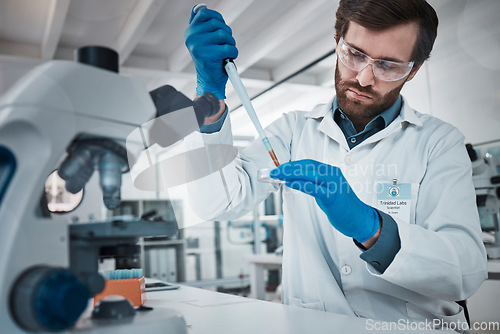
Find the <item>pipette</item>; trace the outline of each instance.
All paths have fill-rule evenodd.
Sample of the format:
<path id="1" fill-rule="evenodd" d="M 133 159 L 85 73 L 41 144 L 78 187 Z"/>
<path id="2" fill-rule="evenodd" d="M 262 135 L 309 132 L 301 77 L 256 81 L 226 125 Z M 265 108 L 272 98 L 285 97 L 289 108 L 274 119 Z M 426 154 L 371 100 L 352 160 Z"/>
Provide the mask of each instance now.
<path id="1" fill-rule="evenodd" d="M 264 144 L 276 167 L 279 167 L 279 162 L 271 145 L 262 127 L 254 109 L 252 105 L 251 101 L 238 73 L 235 65 L 232 59 L 224 59 L 224 68 L 231 82 L 241 101 L 241 102 L 248 114 Z"/>
<path id="2" fill-rule="evenodd" d="M 251 101 L 245 88 L 237 71 L 236 67 L 233 60 L 227 57 L 223 62 L 223 67 L 231 82 L 236 92 L 239 97 L 241 102 L 255 127 L 264 144 L 276 167 L 280 165 L 276 155 L 262 127 L 254 109 L 252 105 Z M 207 8 L 207 5 L 202 3 L 197 5 L 193 10 L 195 14 L 202 8 Z"/>

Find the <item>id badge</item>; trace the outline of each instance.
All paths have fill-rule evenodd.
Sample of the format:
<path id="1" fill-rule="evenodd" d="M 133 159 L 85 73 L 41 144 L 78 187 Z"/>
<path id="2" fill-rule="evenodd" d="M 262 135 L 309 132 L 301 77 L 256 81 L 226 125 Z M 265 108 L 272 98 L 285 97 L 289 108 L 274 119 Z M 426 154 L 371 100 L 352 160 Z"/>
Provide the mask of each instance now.
<path id="1" fill-rule="evenodd" d="M 390 183 L 382 183 L 378 184 L 377 195 L 377 208 L 382 211 L 390 215 L 391 217 L 400 219 L 407 222 L 410 222 L 411 200 L 411 183 L 397 183 L 397 179 L 394 179 L 392 184 Z"/>

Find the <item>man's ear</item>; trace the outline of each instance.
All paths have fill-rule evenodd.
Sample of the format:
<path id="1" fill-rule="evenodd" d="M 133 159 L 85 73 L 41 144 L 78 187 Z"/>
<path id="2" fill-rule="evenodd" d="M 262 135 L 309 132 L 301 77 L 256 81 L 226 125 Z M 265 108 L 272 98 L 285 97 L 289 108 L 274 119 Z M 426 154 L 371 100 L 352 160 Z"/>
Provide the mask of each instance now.
<path id="1" fill-rule="evenodd" d="M 421 67 L 424 63 L 423 61 L 421 64 L 415 67 L 411 70 L 409 75 L 406 81 L 407 82 L 413 79 L 413 78 L 417 73 Z"/>

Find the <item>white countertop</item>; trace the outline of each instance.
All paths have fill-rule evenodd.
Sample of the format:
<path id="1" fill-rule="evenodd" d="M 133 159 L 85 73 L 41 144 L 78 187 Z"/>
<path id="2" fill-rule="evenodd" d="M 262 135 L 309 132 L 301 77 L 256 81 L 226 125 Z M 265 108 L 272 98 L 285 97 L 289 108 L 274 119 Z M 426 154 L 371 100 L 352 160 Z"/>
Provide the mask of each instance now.
<path id="1" fill-rule="evenodd" d="M 313 333 L 317 334 L 326 333 L 370 333 L 375 332 L 374 327 L 375 321 L 366 319 L 307 309 L 210 291 L 191 287 L 182 286 L 177 290 L 148 292 L 146 305 L 155 308 L 171 308 L 182 314 L 188 325 L 189 333 L 219 334 L 224 333 L 255 334 L 273 333 L 296 334 Z M 445 333 L 442 331 L 425 331 L 419 330 L 412 332 L 425 333 Z M 401 330 L 384 330 L 383 333 L 401 333 Z"/>
<path id="2" fill-rule="evenodd" d="M 492 260 L 488 260 L 487 265 L 488 263 L 488 272 L 495 273 L 500 273 L 500 259 L 496 259 Z"/>

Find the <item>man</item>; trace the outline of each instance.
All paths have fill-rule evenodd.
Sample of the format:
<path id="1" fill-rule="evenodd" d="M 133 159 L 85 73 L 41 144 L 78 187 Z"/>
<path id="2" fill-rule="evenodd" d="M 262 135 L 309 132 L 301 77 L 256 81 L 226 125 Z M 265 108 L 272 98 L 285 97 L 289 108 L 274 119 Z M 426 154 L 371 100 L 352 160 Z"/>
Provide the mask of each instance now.
<path id="1" fill-rule="evenodd" d="M 438 18 L 433 8 L 424 0 L 340 0 L 336 21 L 337 63 L 335 73 L 336 97 L 328 104 L 315 107 L 312 111 L 285 114 L 265 130 L 282 165 L 272 171 L 271 176 L 286 182 L 283 191 L 284 232 L 283 283 L 283 303 L 291 305 L 388 321 L 439 321 L 464 325 L 464 310 L 455 301 L 470 297 L 487 276 L 486 259 L 475 201 L 470 162 L 463 143 L 464 137 L 457 129 L 431 116 L 414 111 L 399 94 L 404 84 L 413 78 L 430 53 L 437 34 Z M 225 58 L 236 58 L 237 50 L 230 30 L 219 13 L 205 8 L 192 15 L 186 34 L 186 44 L 194 61 L 198 80 L 197 93 L 212 92 L 222 101 L 219 113 L 207 120 L 201 130 L 206 143 L 230 145 L 233 141 L 224 101 L 227 78 L 220 65 Z M 191 187 L 191 195 L 198 205 L 199 214 L 207 219 L 233 219 L 251 210 L 279 186 L 256 181 L 257 169 L 273 166 L 263 144 L 257 139 L 218 174 Z"/>

